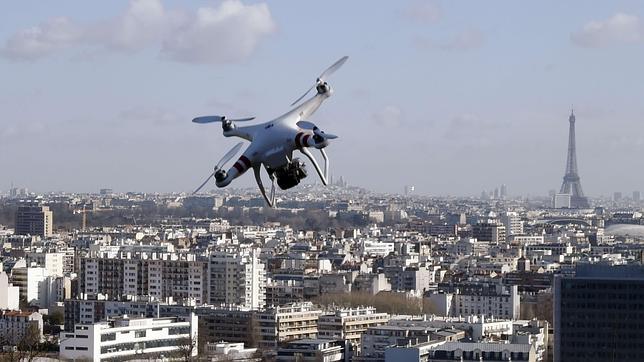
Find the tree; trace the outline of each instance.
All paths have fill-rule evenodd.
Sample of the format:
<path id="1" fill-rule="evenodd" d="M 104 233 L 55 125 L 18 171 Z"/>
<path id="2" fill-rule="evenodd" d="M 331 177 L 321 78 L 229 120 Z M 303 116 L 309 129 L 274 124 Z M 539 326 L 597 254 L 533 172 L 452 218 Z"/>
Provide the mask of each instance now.
<path id="1" fill-rule="evenodd" d="M 197 347 L 197 339 L 191 335 L 179 339 L 177 347 L 179 347 L 175 353 L 176 357 L 181 360 L 186 362 L 193 361 L 194 357 L 193 355 Z"/>
<path id="2" fill-rule="evenodd" d="M 38 324 L 33 323 L 28 326 L 24 336 L 17 343 L 5 340 L 2 344 L 4 349 L 3 353 L 0 357 L 0 361 L 13 362 L 32 362 L 39 357 L 43 356 L 46 352 L 41 343 L 41 332 Z"/>

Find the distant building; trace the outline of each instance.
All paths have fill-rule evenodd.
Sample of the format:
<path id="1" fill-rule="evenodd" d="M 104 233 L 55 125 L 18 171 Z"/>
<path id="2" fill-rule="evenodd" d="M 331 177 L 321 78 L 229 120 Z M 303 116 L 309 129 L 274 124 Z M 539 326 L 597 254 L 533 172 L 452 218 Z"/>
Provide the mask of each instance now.
<path id="1" fill-rule="evenodd" d="M 633 201 L 637 202 L 641 201 L 641 195 L 640 191 L 633 191 L 632 196 Z"/>
<path id="2" fill-rule="evenodd" d="M 521 218 L 517 212 L 512 212 L 508 211 L 501 214 L 500 218 L 501 222 L 505 227 L 507 236 L 522 235 L 524 232 L 524 227 L 523 222 Z"/>
<path id="3" fill-rule="evenodd" d="M 322 312 L 318 309 L 310 302 L 296 303 L 286 306 L 270 308 L 263 312 L 257 314 L 256 322 L 260 329 L 260 342 L 259 346 L 263 348 L 275 349 L 277 346 L 286 342 L 299 339 L 316 338 L 318 333 L 318 318 Z"/>
<path id="4" fill-rule="evenodd" d="M 613 201 L 618 202 L 622 200 L 622 192 L 614 192 L 613 197 Z"/>
<path id="5" fill-rule="evenodd" d="M 362 337 L 362 334 L 370 327 L 386 324 L 390 316 L 386 313 L 378 313 L 374 307 L 362 307 L 360 308 L 338 309 L 331 313 L 320 315 L 318 323 L 318 338 L 327 339 L 337 339 L 346 341 L 351 347 L 351 351 L 359 351 Z"/>
<path id="6" fill-rule="evenodd" d="M 520 314 L 520 298 L 517 285 L 505 286 L 499 283 L 471 282 L 453 285 L 439 285 L 440 291 L 429 295 L 429 300 L 436 308 L 436 315 L 455 317 L 461 316 L 476 315 L 480 316 L 510 319 L 518 319 Z"/>
<path id="7" fill-rule="evenodd" d="M 158 300 L 166 300 L 170 298 L 176 301 L 193 301 L 198 304 L 205 303 L 207 294 L 207 273 L 208 263 L 203 260 L 196 260 L 194 256 L 184 255 L 181 259 L 177 255 L 165 254 L 128 254 L 111 257 L 104 255 L 97 257 L 82 258 L 79 276 L 80 291 L 89 296 L 94 297 L 101 294 L 112 300 L 127 300 L 137 296 L 149 296 Z"/>
<path id="8" fill-rule="evenodd" d="M 206 343 L 204 350 L 207 355 L 213 359 L 210 361 L 231 361 L 248 362 L 261 361 L 256 348 L 245 348 L 244 343 L 218 342 L 214 342 L 212 343 Z"/>
<path id="9" fill-rule="evenodd" d="M 43 322 L 42 316 L 39 312 L 16 311 L 0 311 L 0 341 L 2 341 L 2 345 L 17 345 L 26 335 L 30 328 L 33 328 L 37 330 L 39 336 L 38 340 L 42 340 Z"/>
<path id="10" fill-rule="evenodd" d="M 554 195 L 553 202 L 553 207 L 558 209 L 561 208 L 571 208 L 571 195 L 566 193 L 558 193 Z"/>
<path id="11" fill-rule="evenodd" d="M 506 241 L 506 226 L 493 223 L 479 223 L 472 226 L 472 237 L 480 241 L 487 241 L 491 243 L 501 243 Z"/>
<path id="12" fill-rule="evenodd" d="M 40 267 L 28 267 L 23 264 L 14 266 L 12 270 L 11 275 L 11 281 L 15 286 L 19 287 L 20 293 L 20 298 L 28 303 L 45 307 L 45 302 L 47 298 L 47 291 L 48 289 L 45 283 L 48 277 L 47 269 Z"/>
<path id="13" fill-rule="evenodd" d="M 281 362 L 316 362 L 320 361 L 329 362 L 334 362 L 345 361 L 345 350 L 344 341 L 340 340 L 310 339 L 299 339 L 301 340 L 292 341 L 281 347 L 277 351 L 276 361 Z"/>
<path id="14" fill-rule="evenodd" d="M 3 270 L 0 273 L 0 310 L 19 310 L 19 287 L 9 283 L 9 279 L 7 274 Z"/>
<path id="15" fill-rule="evenodd" d="M 141 359 L 170 357 L 179 353 L 195 357 L 198 352 L 197 318 L 194 314 L 189 318 L 139 318 L 131 319 L 126 316 L 114 320 L 85 325 L 76 325 L 73 332 L 61 332 L 60 337 L 60 358 L 64 360 L 91 360 L 95 361 L 106 360 L 129 359 L 134 358 Z"/>
<path id="16" fill-rule="evenodd" d="M 486 343 L 446 342 L 442 343 L 431 342 L 427 343 L 420 343 L 415 345 L 395 347 L 386 350 L 385 355 L 385 362 L 404 361 L 432 362 L 455 361 L 516 361 L 535 362 L 537 359 L 534 347 L 530 344 Z"/>
<path id="17" fill-rule="evenodd" d="M 53 212 L 49 210 L 49 206 L 41 206 L 36 203 L 24 203 L 19 206 L 16 212 L 15 235 L 36 235 L 45 238 L 51 237 L 53 233 Z"/>
<path id="18" fill-rule="evenodd" d="M 642 322 L 644 315 L 644 266 L 636 265 L 610 266 L 604 265 L 578 265 L 573 276 L 558 275 L 554 279 L 554 327 L 555 335 L 554 362 L 631 361 L 641 360 L 644 353 L 644 332 L 642 328 Z"/>
<path id="19" fill-rule="evenodd" d="M 264 307 L 266 302 L 266 273 L 264 264 L 259 259 L 259 252 L 254 250 L 246 252 L 234 252 L 218 251 L 211 254 L 209 259 L 208 274 L 208 283 L 209 289 L 208 302 L 213 305 L 234 305 L 249 308 L 259 309 Z"/>

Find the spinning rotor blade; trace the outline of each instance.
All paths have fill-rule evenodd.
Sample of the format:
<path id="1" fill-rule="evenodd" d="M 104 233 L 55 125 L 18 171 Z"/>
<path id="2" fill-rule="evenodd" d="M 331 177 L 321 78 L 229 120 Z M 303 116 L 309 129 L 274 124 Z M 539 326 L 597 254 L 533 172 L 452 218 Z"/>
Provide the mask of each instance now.
<path id="1" fill-rule="evenodd" d="M 326 139 L 334 139 L 338 138 L 338 136 L 331 134 L 326 133 L 318 128 L 316 125 L 311 122 L 307 121 L 299 121 L 298 123 L 297 121 L 297 126 L 303 129 L 312 130 L 315 134 L 320 136 Z"/>
<path id="2" fill-rule="evenodd" d="M 205 181 L 192 193 L 193 195 L 199 192 L 210 180 L 214 176 L 215 172 L 211 173 Z"/>
<path id="3" fill-rule="evenodd" d="M 232 149 L 225 154 L 215 167 L 215 172 L 218 170 L 227 162 L 238 153 L 243 144 L 243 142 L 239 142 L 241 143 L 236 144 Z"/>
<path id="4" fill-rule="evenodd" d="M 319 81 L 323 81 L 328 77 L 334 73 L 336 71 L 347 61 L 348 57 L 349 56 L 344 56 L 337 61 L 335 63 L 322 73 L 318 79 Z"/>
<path id="5" fill-rule="evenodd" d="M 339 69 L 347 60 L 349 56 L 344 56 L 341 58 L 323 72 L 317 79 L 315 84 L 310 88 L 301 96 L 295 101 L 290 105 L 292 106 L 296 104 L 301 100 L 312 90 L 319 84 L 324 83 L 326 79 Z"/>
<path id="6" fill-rule="evenodd" d="M 216 122 L 222 122 L 226 121 L 233 122 L 241 122 L 250 121 L 254 119 L 255 119 L 255 117 L 251 117 L 236 119 L 228 119 L 224 116 L 201 116 L 203 117 L 198 117 L 193 119 L 192 122 L 202 124 Z"/>
<path id="7" fill-rule="evenodd" d="M 215 175 L 221 168 L 222 166 L 238 153 L 239 149 L 243 146 L 243 142 L 239 142 L 241 143 L 236 144 L 233 148 L 226 153 L 215 167 L 213 171 L 201 185 L 192 193 L 193 195 L 200 191 Z"/>

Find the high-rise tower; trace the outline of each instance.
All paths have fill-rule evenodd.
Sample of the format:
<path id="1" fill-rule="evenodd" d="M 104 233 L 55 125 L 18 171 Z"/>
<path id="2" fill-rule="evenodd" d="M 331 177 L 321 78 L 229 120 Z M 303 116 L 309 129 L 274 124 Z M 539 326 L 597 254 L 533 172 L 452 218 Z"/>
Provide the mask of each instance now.
<path id="1" fill-rule="evenodd" d="M 586 208 L 590 207 L 588 200 L 584 195 L 580 182 L 580 178 L 578 174 L 576 152 L 575 129 L 575 116 L 572 110 L 569 119 L 569 138 L 567 160 L 565 173 L 560 192 L 562 194 L 571 194 L 571 200 L 570 204 L 571 208 Z"/>

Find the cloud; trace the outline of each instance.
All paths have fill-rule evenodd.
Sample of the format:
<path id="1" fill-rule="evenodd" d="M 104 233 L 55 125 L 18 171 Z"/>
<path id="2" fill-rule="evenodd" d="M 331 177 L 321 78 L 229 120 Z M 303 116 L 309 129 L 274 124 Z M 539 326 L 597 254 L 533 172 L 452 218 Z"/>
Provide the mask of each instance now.
<path id="1" fill-rule="evenodd" d="M 480 47 L 484 43 L 485 39 L 483 34 L 479 31 L 474 29 L 469 29 L 461 32 L 457 34 L 447 41 L 439 45 L 439 48 L 450 51 L 455 50 L 468 50 Z"/>
<path id="2" fill-rule="evenodd" d="M 387 127 L 398 127 L 402 125 L 404 120 L 404 115 L 402 111 L 398 106 L 388 105 L 383 109 L 376 113 L 372 115 L 373 120 L 378 124 Z"/>
<path id="3" fill-rule="evenodd" d="M 13 60 L 32 60 L 49 55 L 59 50 L 69 46 L 80 40 L 82 36 L 82 30 L 78 26 L 68 19 L 64 17 L 56 17 L 48 20 L 38 25 L 20 31 L 8 38 L 4 45 L 0 50 L 0 55 Z"/>
<path id="4" fill-rule="evenodd" d="M 644 28 L 637 16 L 622 13 L 618 13 L 605 20 L 587 22 L 581 30 L 572 33 L 570 37 L 572 42 L 577 46 L 593 48 L 594 47 L 600 47 L 622 43 L 632 43 L 641 41 L 644 37 Z"/>
<path id="5" fill-rule="evenodd" d="M 252 53 L 261 39 L 275 30 L 275 26 L 268 8 L 267 4 L 245 5 L 238 1 L 225 1 L 217 8 L 200 8 L 190 21 L 177 32 L 164 41 L 162 54 L 174 60 L 199 63 L 226 63 L 245 58 Z"/>
<path id="6" fill-rule="evenodd" d="M 13 60 L 34 60 L 52 55 L 61 50 L 72 47 L 82 47 L 81 53 L 91 47 L 120 52 L 135 52 L 150 47 L 158 47 L 162 58 L 183 62 L 204 63 L 230 63 L 242 60 L 252 54 L 263 38 L 275 31 L 276 27 L 266 3 L 244 5 L 240 0 L 225 0 L 216 7 L 201 7 L 193 13 L 166 9 L 160 0 L 132 0 L 125 11 L 115 18 L 96 23 L 80 24 L 64 17 L 49 19 L 38 25 L 18 32 L 9 37 L 0 50 L 0 55 Z"/>
<path id="7" fill-rule="evenodd" d="M 419 23 L 425 23 L 425 24 L 438 22 L 442 17 L 442 9 L 441 5 L 438 1 L 432 0 L 427 0 L 423 1 L 416 1 L 403 11 L 403 18 Z"/>

